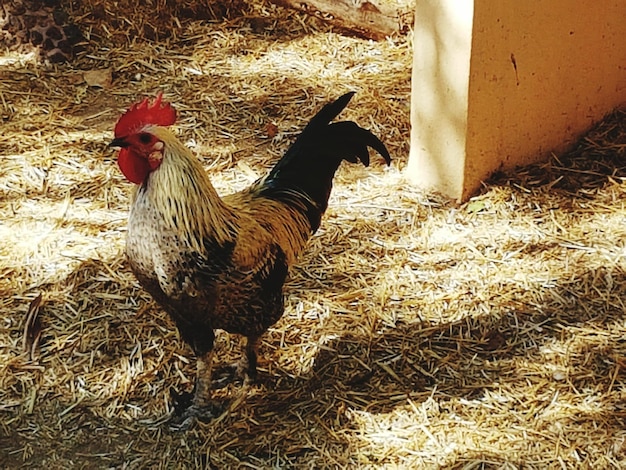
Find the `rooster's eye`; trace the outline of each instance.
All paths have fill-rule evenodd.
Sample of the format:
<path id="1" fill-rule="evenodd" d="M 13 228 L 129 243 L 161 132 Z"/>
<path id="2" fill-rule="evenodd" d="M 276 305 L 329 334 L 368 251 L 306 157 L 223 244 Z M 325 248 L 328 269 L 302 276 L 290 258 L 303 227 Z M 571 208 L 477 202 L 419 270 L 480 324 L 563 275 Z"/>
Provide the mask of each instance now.
<path id="1" fill-rule="evenodd" d="M 146 144 L 150 143 L 152 139 L 150 134 L 146 133 L 142 133 L 140 134 L 139 135 L 139 139 L 141 143 Z"/>

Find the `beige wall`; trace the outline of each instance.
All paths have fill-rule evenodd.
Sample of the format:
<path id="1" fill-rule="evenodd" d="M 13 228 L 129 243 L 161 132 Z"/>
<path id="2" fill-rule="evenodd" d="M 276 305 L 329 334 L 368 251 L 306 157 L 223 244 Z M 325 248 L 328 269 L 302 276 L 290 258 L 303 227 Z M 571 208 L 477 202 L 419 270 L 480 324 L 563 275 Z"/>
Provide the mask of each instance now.
<path id="1" fill-rule="evenodd" d="M 609 111 L 626 103 L 626 0 L 550 0 L 473 0 L 417 0 L 413 81 L 411 153 L 407 171 L 413 180 L 426 189 L 436 190 L 456 199 L 466 199 L 478 189 L 482 181 L 499 168 L 510 168 L 547 158 L 550 152 L 559 153 L 570 147 L 582 133 Z M 457 19 L 460 4 L 469 18 Z"/>
<path id="2" fill-rule="evenodd" d="M 465 158 L 468 101 L 473 15 L 473 1 L 433 0 L 417 0 L 414 34 L 414 48 L 411 101 L 411 146 L 407 173 L 417 185 L 427 190 L 434 190 L 458 198 L 463 191 Z M 461 4 L 466 8 L 457 8 Z"/>

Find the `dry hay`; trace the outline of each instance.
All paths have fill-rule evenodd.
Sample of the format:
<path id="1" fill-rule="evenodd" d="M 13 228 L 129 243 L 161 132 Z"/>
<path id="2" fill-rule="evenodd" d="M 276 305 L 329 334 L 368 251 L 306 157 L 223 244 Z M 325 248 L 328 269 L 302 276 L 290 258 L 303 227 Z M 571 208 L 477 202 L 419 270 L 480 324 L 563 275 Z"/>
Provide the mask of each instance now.
<path id="1" fill-rule="evenodd" d="M 460 207 L 412 190 L 401 177 L 408 149 L 410 42 L 407 35 L 378 43 L 338 34 L 322 22 L 258 1 L 209 21 L 179 20 L 181 25 L 156 42 L 123 34 L 133 27 L 138 34 L 153 18 L 140 6 L 131 18 L 110 9 L 105 18 L 119 18 L 119 28 L 89 14 L 91 3 L 73 14 L 97 41 L 75 65 L 47 69 L 18 54 L 4 56 L 0 84 L 0 316 L 0 466 L 43 468 L 620 468 L 626 464 L 624 417 L 624 298 L 626 291 L 624 224 L 626 126 L 623 112 L 611 115 L 569 155 L 493 179 L 480 195 Z M 322 103 L 350 89 L 359 92 L 345 114 L 383 137 L 395 159 L 392 168 L 344 166 L 339 173 L 326 220 L 286 287 L 287 315 L 262 339 L 261 382 L 244 390 L 230 386 L 217 392 L 229 406 L 223 417 L 183 434 L 171 434 L 160 422 L 170 407 L 172 393 L 190 389 L 195 371 L 189 350 L 180 342 L 172 324 L 137 285 L 122 256 L 129 187 L 115 165 L 113 152 L 106 148 L 115 119 L 129 103 L 160 88 L 181 112 L 180 135 L 204 160 L 220 192 L 244 187 L 277 160 L 297 131 Z M 219 334 L 217 348 L 220 362 L 239 357 L 239 339 Z M 87 85 L 84 73 L 111 69 L 113 84 L 105 89 Z"/>

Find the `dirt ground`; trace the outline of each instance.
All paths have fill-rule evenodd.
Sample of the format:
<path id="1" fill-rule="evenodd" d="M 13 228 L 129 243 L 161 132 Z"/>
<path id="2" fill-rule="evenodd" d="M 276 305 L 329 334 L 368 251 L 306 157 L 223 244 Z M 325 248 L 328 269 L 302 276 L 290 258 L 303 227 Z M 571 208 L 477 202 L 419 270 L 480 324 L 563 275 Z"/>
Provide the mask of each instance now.
<path id="1" fill-rule="evenodd" d="M 626 467 L 625 388 L 626 209 L 626 115 L 621 111 L 608 116 L 569 153 L 551 161 L 493 177 L 476 197 L 461 206 L 410 187 L 403 174 L 408 153 L 411 50 L 410 30 L 382 42 L 355 37 L 321 20 L 262 1 L 190 3 L 152 2 L 91 2 L 68 6 L 86 38 L 85 47 L 69 65 L 46 65 L 22 51 L 5 51 L 0 57 L 0 467 L 7 468 L 439 468 L 467 469 L 622 468 Z M 221 194 L 240 189 L 267 171 L 320 106 L 350 89 L 358 92 L 343 116 L 380 135 L 395 160 L 389 169 L 375 156 L 369 169 L 345 164 L 337 176 L 328 214 L 286 287 L 286 315 L 262 338 L 259 383 L 249 386 L 230 385 L 215 392 L 226 408 L 220 417 L 184 433 L 171 432 L 165 424 L 175 396 L 192 388 L 194 360 L 167 317 L 137 284 L 124 259 L 123 249 L 131 186 L 118 171 L 113 150 L 107 148 L 115 121 L 130 104 L 161 89 L 181 116 L 176 128 L 182 140 L 198 154 Z M 218 334 L 216 359 L 222 364 L 240 357 L 239 338 Z"/>

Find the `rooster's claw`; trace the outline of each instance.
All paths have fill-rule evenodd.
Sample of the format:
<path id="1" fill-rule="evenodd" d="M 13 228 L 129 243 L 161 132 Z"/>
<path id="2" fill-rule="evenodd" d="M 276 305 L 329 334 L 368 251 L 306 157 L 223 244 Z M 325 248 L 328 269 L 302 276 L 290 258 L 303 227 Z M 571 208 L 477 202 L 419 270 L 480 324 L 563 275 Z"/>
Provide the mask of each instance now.
<path id="1" fill-rule="evenodd" d="M 192 405 L 187 408 L 179 415 L 173 415 L 169 422 L 169 430 L 175 432 L 182 432 L 190 430 L 195 425 L 196 421 L 208 422 L 218 417 L 223 411 L 222 407 L 216 404 L 208 404 L 210 405 L 200 407 L 196 405 Z"/>

